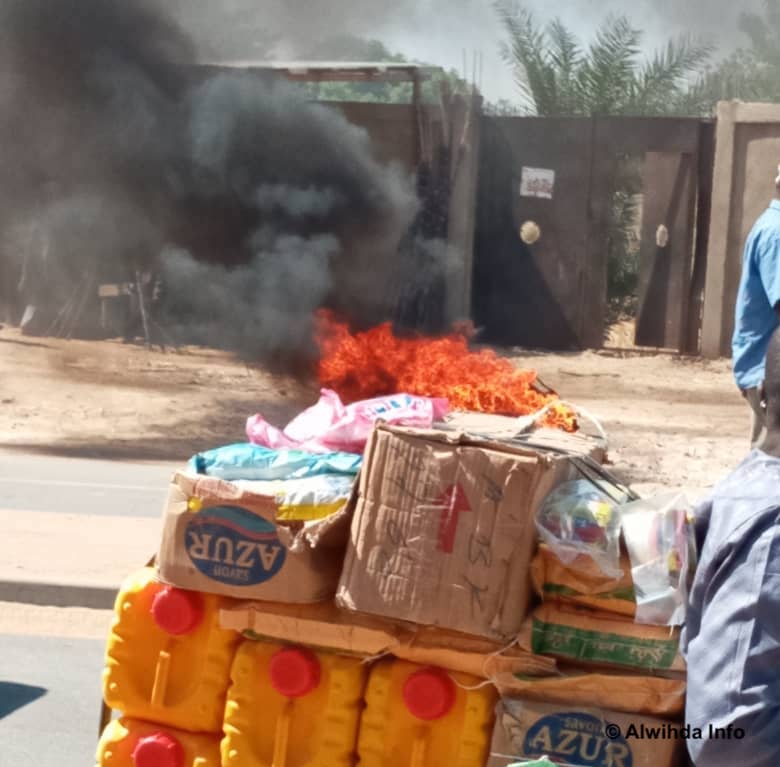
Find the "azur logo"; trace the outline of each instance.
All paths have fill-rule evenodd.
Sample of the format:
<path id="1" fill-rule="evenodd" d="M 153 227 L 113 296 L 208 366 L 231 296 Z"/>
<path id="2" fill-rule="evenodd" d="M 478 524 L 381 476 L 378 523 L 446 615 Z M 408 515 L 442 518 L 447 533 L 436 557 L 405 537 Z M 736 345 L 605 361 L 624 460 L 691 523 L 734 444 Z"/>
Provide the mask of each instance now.
<path id="1" fill-rule="evenodd" d="M 528 730 L 523 745 L 524 756 L 536 758 L 546 755 L 556 764 L 584 767 L 633 767 L 633 753 L 623 736 L 613 739 L 608 738 L 605 732 L 605 723 L 595 716 L 581 712 L 559 713 L 540 718 Z"/>
<path id="2" fill-rule="evenodd" d="M 274 524 L 244 509 L 230 506 L 208 507 L 192 517 L 185 530 L 187 552 L 194 566 L 207 577 L 229 585 L 242 586 L 256 585 L 272 579 L 283 567 L 286 557 L 286 549 L 279 539 Z"/>

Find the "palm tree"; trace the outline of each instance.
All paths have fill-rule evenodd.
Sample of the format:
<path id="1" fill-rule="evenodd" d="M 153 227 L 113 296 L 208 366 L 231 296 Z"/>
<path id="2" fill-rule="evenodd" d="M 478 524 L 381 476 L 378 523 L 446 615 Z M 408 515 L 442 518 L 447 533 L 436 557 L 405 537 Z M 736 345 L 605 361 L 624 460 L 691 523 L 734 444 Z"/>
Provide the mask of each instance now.
<path id="1" fill-rule="evenodd" d="M 512 0 L 496 0 L 495 7 L 507 35 L 502 47 L 502 54 L 511 67 L 527 111 L 542 116 L 586 115 L 665 115 L 678 113 L 678 105 L 687 92 L 691 76 L 701 70 L 709 58 L 711 48 L 686 35 L 671 40 L 648 60 L 640 61 L 642 34 L 623 16 L 609 16 L 598 29 L 592 42 L 586 48 L 562 21 L 555 19 L 542 27 L 527 9 Z"/>

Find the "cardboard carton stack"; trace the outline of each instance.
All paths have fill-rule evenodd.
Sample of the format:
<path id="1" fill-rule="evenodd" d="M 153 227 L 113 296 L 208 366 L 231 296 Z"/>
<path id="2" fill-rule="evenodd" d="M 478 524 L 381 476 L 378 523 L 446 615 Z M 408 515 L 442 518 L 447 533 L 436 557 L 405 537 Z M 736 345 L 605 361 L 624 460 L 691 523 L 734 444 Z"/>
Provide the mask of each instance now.
<path id="1" fill-rule="evenodd" d="M 518 645 L 529 652 L 555 658 L 559 673 L 555 679 L 527 678 L 521 691 L 515 684 L 513 696 L 504 698 L 499 707 L 489 767 L 507 767 L 519 757 L 531 759 L 546 753 L 558 764 L 574 767 L 595 764 L 627 764 L 669 767 L 678 763 L 683 753 L 679 722 L 684 707 L 685 667 L 679 652 L 679 629 L 672 626 L 639 623 L 631 560 L 621 537 L 618 574 L 607 574 L 592 557 L 580 555 L 562 562 L 552 547 L 541 543 L 531 567 L 532 582 L 542 604 L 531 611 L 518 635 Z"/>
<path id="2" fill-rule="evenodd" d="M 338 561 L 341 576 L 337 587 L 324 569 L 333 591 L 316 605 L 297 589 L 280 598 L 272 580 L 256 584 L 246 596 L 254 598 L 223 611 L 223 626 L 254 636 L 309 644 L 371 658 L 385 654 L 490 679 L 503 677 L 510 686 L 514 678 L 555 674 L 556 661 L 517 647 L 513 641 L 532 605 L 533 595 L 528 573 L 537 542 L 532 509 L 572 470 L 565 456 L 467 436 L 461 430 L 425 430 L 379 425 L 370 436 L 350 509 L 352 526 L 343 539 L 343 549 L 330 548 L 329 555 Z M 197 569 L 186 565 L 178 570 L 175 586 L 206 588 Z M 188 557 L 182 545 L 161 550 L 160 574 L 165 578 L 172 576 L 163 559 L 185 561 Z M 558 441 L 600 458 L 599 447 L 593 443 L 560 437 Z M 331 541 L 342 523 L 330 522 Z M 169 516 L 168 528 L 183 525 Z M 187 504 L 177 498 L 178 515 Z M 236 597 L 242 592 L 234 587 L 229 593 Z M 284 578 L 286 564 L 278 572 Z"/>
<path id="3" fill-rule="evenodd" d="M 599 764 L 651 764 L 637 742 L 604 735 L 604 723 L 652 725 L 649 715 L 673 717 L 681 713 L 685 673 L 677 655 L 675 634 L 633 623 L 630 576 L 608 583 L 584 561 L 564 568 L 547 549 L 539 549 L 535 516 L 543 500 L 558 485 L 580 475 L 570 456 L 603 462 L 604 453 L 595 441 L 553 433 L 536 433 L 533 446 L 497 437 L 495 422 L 474 428 L 473 418 L 467 432 L 453 419 L 447 428 L 421 429 L 377 425 L 369 439 L 352 499 L 344 508 L 326 518 L 290 523 L 279 519 L 273 498 L 244 483 L 180 474 L 172 482 L 158 562 L 160 579 L 174 586 L 229 596 L 237 600 L 223 608 L 220 625 L 250 638 L 282 641 L 373 659 L 385 655 L 479 677 L 494 684 L 504 697 L 499 705 L 489 767 L 531 762 L 548 755 L 556 764 L 583 767 Z M 678 749 L 673 739 L 662 752 L 653 746 L 653 767 L 669 767 Z"/>

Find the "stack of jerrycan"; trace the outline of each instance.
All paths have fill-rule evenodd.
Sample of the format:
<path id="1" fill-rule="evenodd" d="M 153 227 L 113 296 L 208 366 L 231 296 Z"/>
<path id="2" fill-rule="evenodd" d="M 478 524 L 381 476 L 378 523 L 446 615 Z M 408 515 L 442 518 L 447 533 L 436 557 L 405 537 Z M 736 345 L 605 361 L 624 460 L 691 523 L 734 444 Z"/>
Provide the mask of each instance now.
<path id="1" fill-rule="evenodd" d="M 238 636 L 219 627 L 219 597 L 169 587 L 156 582 L 153 568 L 144 568 L 125 582 L 116 600 L 114 621 L 108 642 L 103 680 L 104 700 L 110 708 L 121 713 L 121 719 L 110 723 L 104 732 L 98 748 L 97 760 L 99 767 L 219 767 L 223 717 L 231 667 Z"/>
<path id="2" fill-rule="evenodd" d="M 362 767 L 482 767 L 487 759 L 496 695 L 491 687 L 468 691 L 466 685 L 478 685 L 478 680 L 387 658 L 376 663 L 369 673 L 367 664 L 359 659 L 315 652 L 309 649 L 245 640 L 236 656 L 226 710 L 222 751 L 223 767 L 352 767 L 357 762 Z"/>
<path id="3" fill-rule="evenodd" d="M 492 686 L 477 679 L 386 657 L 376 662 L 277 642 L 251 640 L 219 627 L 219 610 L 226 600 L 157 583 L 153 568 L 144 568 L 125 582 L 116 601 L 116 613 L 107 648 L 102 692 L 108 706 L 122 715 L 105 728 L 98 747 L 97 767 L 354 767 L 482 767 L 487 760 L 497 694 Z"/>

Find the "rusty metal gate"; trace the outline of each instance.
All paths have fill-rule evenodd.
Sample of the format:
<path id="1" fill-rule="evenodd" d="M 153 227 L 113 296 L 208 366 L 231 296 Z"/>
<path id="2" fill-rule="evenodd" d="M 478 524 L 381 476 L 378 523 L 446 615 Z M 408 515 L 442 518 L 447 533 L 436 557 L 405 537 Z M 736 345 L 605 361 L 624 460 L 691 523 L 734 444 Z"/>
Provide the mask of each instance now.
<path id="1" fill-rule="evenodd" d="M 602 347 L 607 313 L 607 260 L 610 213 L 616 174 L 627 156 L 642 165 L 642 218 L 636 324 L 636 345 L 697 352 L 706 254 L 714 132 L 712 124 L 695 119 L 635 118 L 484 118 L 482 125 L 482 147 L 478 194 L 473 295 L 473 314 L 486 342 L 560 350 Z M 534 222 L 541 234 L 535 242 L 524 243 L 519 232 L 525 222 Z"/>

